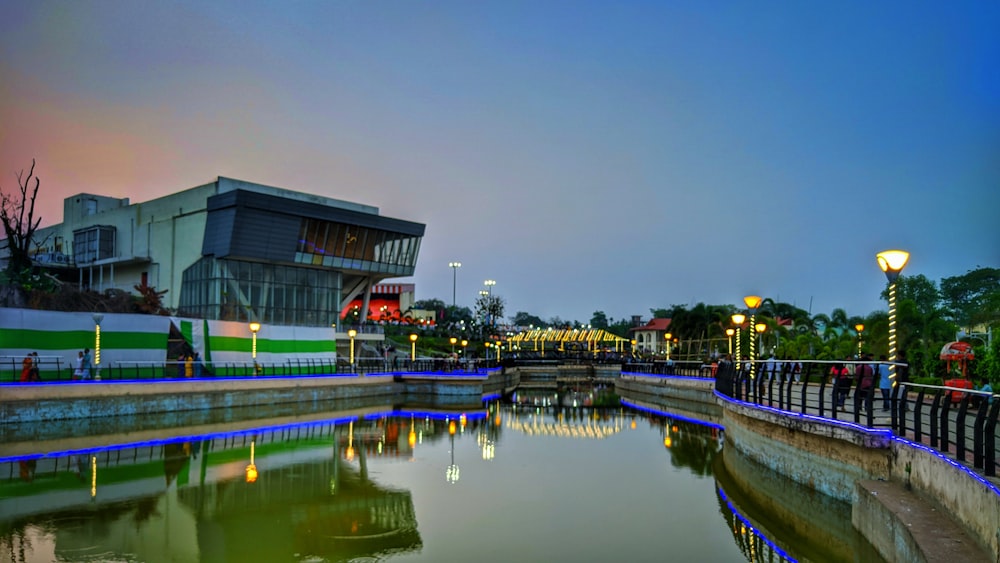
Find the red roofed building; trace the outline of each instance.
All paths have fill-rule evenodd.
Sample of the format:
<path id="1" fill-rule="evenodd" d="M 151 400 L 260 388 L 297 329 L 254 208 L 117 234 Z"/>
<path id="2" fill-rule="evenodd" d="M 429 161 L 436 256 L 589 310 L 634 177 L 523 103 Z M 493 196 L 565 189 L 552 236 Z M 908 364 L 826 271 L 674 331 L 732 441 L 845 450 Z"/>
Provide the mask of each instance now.
<path id="1" fill-rule="evenodd" d="M 665 336 L 669 331 L 669 327 L 671 323 L 671 319 L 661 318 L 653 318 L 644 325 L 632 328 L 632 338 L 636 343 L 635 347 L 638 352 L 649 354 L 666 354 L 666 341 Z"/>

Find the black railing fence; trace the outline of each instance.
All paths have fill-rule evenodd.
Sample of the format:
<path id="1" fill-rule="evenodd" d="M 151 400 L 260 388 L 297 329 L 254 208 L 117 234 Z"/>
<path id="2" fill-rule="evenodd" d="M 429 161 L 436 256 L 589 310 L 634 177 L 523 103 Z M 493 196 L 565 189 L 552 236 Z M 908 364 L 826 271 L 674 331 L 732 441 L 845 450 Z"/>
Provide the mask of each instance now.
<path id="1" fill-rule="evenodd" d="M 996 475 L 998 447 L 996 433 L 1000 402 L 995 394 L 962 387 L 929 385 L 901 382 L 883 392 L 876 377 L 871 390 L 858 389 L 858 378 L 851 375 L 847 383 L 835 384 L 829 373 L 834 364 L 846 364 L 850 373 L 854 373 L 853 364 L 863 362 L 795 360 L 780 362 L 756 362 L 758 373 L 751 377 L 750 372 L 731 363 L 719 364 L 715 378 L 716 391 L 725 396 L 742 401 L 785 411 L 850 422 L 868 428 L 883 428 L 892 431 L 895 435 L 932 448 L 991 477 Z M 788 364 L 799 364 L 799 372 L 788 369 Z"/>

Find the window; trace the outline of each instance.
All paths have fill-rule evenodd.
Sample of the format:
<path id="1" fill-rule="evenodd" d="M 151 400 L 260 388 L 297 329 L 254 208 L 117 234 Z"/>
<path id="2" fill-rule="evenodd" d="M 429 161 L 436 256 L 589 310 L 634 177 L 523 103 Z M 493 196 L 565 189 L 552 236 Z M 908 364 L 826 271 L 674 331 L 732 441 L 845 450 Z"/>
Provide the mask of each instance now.
<path id="1" fill-rule="evenodd" d="M 73 240 L 74 261 L 78 264 L 86 264 L 115 257 L 115 249 L 116 231 L 114 226 L 96 226 L 85 229 L 74 231 Z"/>

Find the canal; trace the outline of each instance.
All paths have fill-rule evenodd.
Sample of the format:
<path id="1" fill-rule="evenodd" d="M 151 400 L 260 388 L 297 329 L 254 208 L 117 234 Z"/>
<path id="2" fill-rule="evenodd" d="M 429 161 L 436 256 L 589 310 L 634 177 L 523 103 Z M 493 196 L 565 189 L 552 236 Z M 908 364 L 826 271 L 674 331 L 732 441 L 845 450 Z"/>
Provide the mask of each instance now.
<path id="1" fill-rule="evenodd" d="M 726 460 L 725 431 L 716 425 L 646 408 L 596 406 L 589 393 L 558 400 L 536 393 L 463 411 L 402 405 L 340 408 L 337 404 L 305 421 L 231 424 L 239 430 L 205 432 L 205 424 L 185 426 L 172 422 L 159 438 L 122 431 L 91 437 L 58 437 L 39 429 L 38 451 L 0 457 L 0 561 L 184 561 L 434 561 L 882 561 L 850 523 L 850 506 L 824 497 L 736 456 Z"/>

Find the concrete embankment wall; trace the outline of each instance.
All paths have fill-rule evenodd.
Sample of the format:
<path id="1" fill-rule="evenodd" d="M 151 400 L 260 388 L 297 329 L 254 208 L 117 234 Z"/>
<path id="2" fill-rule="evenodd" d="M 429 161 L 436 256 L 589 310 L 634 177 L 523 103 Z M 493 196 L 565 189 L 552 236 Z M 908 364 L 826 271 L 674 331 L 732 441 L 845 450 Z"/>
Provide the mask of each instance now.
<path id="1" fill-rule="evenodd" d="M 927 447 L 897 438 L 885 429 L 868 429 L 852 423 L 790 413 L 743 403 L 713 394 L 711 386 L 694 380 L 648 376 L 622 377 L 619 389 L 666 397 L 683 397 L 690 402 L 699 392 L 704 400 L 717 401 L 722 410 L 722 422 L 726 432 L 726 447 L 805 486 L 854 505 L 853 519 L 857 528 L 869 537 L 884 555 L 895 554 L 898 560 L 935 560 L 914 553 L 931 553 L 943 544 L 971 548 L 956 560 L 973 560 L 986 556 L 995 561 L 1000 553 L 1000 491 L 995 484 Z M 949 537 L 935 542 L 918 536 L 927 532 L 914 528 L 910 515 L 886 506 L 868 488 L 858 487 L 863 482 L 885 483 L 897 491 L 911 490 L 924 508 L 937 516 L 937 528 L 953 531 Z M 963 540 L 974 545 L 958 546 Z"/>

